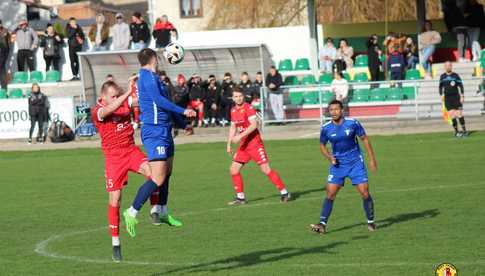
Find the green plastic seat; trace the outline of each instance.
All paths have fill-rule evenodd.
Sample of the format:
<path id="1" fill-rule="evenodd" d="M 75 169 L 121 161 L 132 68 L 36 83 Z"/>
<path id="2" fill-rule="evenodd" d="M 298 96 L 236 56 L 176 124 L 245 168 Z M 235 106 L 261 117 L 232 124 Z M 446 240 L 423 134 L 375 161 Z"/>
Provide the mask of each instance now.
<path id="1" fill-rule="evenodd" d="M 480 66 L 483 70 L 485 67 L 485 57 L 483 57 L 484 58 L 481 58 L 480 62 Z"/>
<path id="2" fill-rule="evenodd" d="M 0 89 L 0 99 L 4 99 L 8 97 L 6 89 Z"/>
<path id="3" fill-rule="evenodd" d="M 309 61 L 307 58 L 299 58 L 301 59 L 297 59 L 295 65 L 295 70 L 310 70 L 310 66 Z"/>
<path id="4" fill-rule="evenodd" d="M 301 84 L 304 85 L 315 84 L 316 82 L 316 80 L 314 76 L 312 75 L 305 75 L 302 79 Z"/>
<path id="5" fill-rule="evenodd" d="M 352 102 L 365 102 L 369 101 L 370 94 L 370 90 L 368 89 L 356 89 L 353 94 Z"/>
<path id="6" fill-rule="evenodd" d="M 331 84 L 331 83 L 333 80 L 333 75 L 328 73 L 326 74 L 324 74 L 320 75 L 319 79 L 319 83 L 322 84 Z"/>
<path id="7" fill-rule="evenodd" d="M 284 85 L 298 85 L 299 83 L 299 82 L 296 76 L 287 76 L 284 80 Z"/>
<path id="8" fill-rule="evenodd" d="M 8 91 L 9 97 L 10 98 L 23 98 L 23 94 L 22 90 L 18 88 L 13 88 L 15 89 L 11 89 Z"/>
<path id="9" fill-rule="evenodd" d="M 481 50 L 480 54 L 480 58 L 483 59 L 485 58 L 485 48 Z"/>
<path id="10" fill-rule="evenodd" d="M 402 90 L 402 98 L 405 99 L 410 100 L 414 100 L 415 98 L 415 87 L 403 87 Z"/>
<path id="11" fill-rule="evenodd" d="M 303 93 L 303 103 L 306 104 L 318 104 L 319 102 L 319 100 L 318 91 L 308 91 Z"/>
<path id="12" fill-rule="evenodd" d="M 303 92 L 290 92 L 289 95 L 290 104 L 295 105 L 301 105 L 303 101 Z"/>
<path id="13" fill-rule="evenodd" d="M 411 69 L 406 71 L 405 78 L 407 80 L 417 80 L 421 79 L 421 78 L 419 70 L 415 69 Z"/>
<path id="14" fill-rule="evenodd" d="M 384 88 L 376 88 L 378 89 L 374 89 L 371 91 L 370 98 L 371 101 L 385 101 L 387 97 L 387 95 L 388 89 Z"/>
<path id="15" fill-rule="evenodd" d="M 26 72 L 22 72 L 18 71 L 20 72 L 15 72 L 13 76 L 12 83 L 27 83 L 28 81 L 28 73 Z"/>
<path id="16" fill-rule="evenodd" d="M 351 78 L 349 73 L 345 72 L 344 74 L 343 72 L 343 78 L 349 82 L 351 81 Z"/>
<path id="17" fill-rule="evenodd" d="M 39 83 L 44 81 L 44 77 L 42 72 L 38 71 L 32 71 L 30 74 L 30 83 Z"/>
<path id="18" fill-rule="evenodd" d="M 291 59 L 283 59 L 282 61 L 281 59 L 278 65 L 278 70 L 281 71 L 289 71 L 293 70 L 293 65 Z"/>
<path id="19" fill-rule="evenodd" d="M 333 99 L 334 95 L 333 93 L 329 91 L 324 91 L 326 92 L 322 92 L 322 103 L 328 103 Z"/>
<path id="20" fill-rule="evenodd" d="M 387 98 L 387 100 L 392 101 L 400 101 L 402 98 L 402 92 L 400 88 L 392 88 L 391 90 L 390 88 L 389 94 Z"/>
<path id="21" fill-rule="evenodd" d="M 367 73 L 363 72 L 359 72 L 361 73 L 357 73 L 354 77 L 354 81 L 357 82 L 366 82 L 368 81 L 368 77 Z"/>
<path id="22" fill-rule="evenodd" d="M 367 67 L 368 65 L 368 56 L 366 55 L 358 55 L 355 60 L 355 67 Z"/>
<path id="23" fill-rule="evenodd" d="M 61 76 L 59 71 L 55 70 L 49 70 L 51 71 L 47 71 L 46 74 L 45 82 L 57 82 L 61 80 Z"/>

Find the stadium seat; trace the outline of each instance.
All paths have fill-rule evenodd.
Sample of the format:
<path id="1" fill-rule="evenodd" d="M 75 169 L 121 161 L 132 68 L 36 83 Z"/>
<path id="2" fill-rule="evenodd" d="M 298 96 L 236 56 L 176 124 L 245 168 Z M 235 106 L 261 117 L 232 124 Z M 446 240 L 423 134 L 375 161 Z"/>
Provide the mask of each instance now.
<path id="1" fill-rule="evenodd" d="M 388 90 L 385 88 L 376 88 L 371 91 L 370 100 L 373 101 L 385 101 L 386 99 Z"/>
<path id="2" fill-rule="evenodd" d="M 15 72 L 13 76 L 12 83 L 17 84 L 23 83 L 27 83 L 28 81 L 28 73 L 26 72 Z"/>
<path id="3" fill-rule="evenodd" d="M 405 78 L 407 80 L 417 80 L 421 79 L 421 78 L 419 70 L 415 69 L 411 69 L 406 71 Z"/>
<path id="4" fill-rule="evenodd" d="M 295 70 L 310 70 L 309 60 L 306 58 L 299 58 L 301 59 L 297 59 L 295 65 Z"/>
<path id="5" fill-rule="evenodd" d="M 31 72 L 30 73 L 30 83 L 39 83 L 44 81 L 43 73 L 39 71 L 33 71 Z"/>
<path id="6" fill-rule="evenodd" d="M 55 70 L 51 70 L 46 72 L 46 77 L 45 82 L 57 82 L 61 80 L 60 72 Z"/>
<path id="7" fill-rule="evenodd" d="M 400 88 L 393 88 L 391 89 L 390 90 L 387 99 L 387 100 L 394 101 L 400 101 L 402 98 L 402 93 Z"/>
<path id="8" fill-rule="evenodd" d="M 485 48 L 481 50 L 480 54 L 480 58 L 483 59 L 485 58 Z"/>
<path id="9" fill-rule="evenodd" d="M 7 93 L 6 89 L 0 89 L 0 99 L 4 99 L 7 98 Z"/>
<path id="10" fill-rule="evenodd" d="M 326 92 L 322 92 L 322 103 L 328 103 L 333 99 L 334 95 L 333 93 L 329 91 L 324 91 Z"/>
<path id="11" fill-rule="evenodd" d="M 369 101 L 370 91 L 369 89 L 358 89 L 354 91 L 352 101 L 355 102 L 365 102 Z"/>
<path id="12" fill-rule="evenodd" d="M 402 98 L 405 99 L 410 100 L 414 100 L 415 98 L 415 87 L 403 87 L 402 92 Z"/>
<path id="13" fill-rule="evenodd" d="M 278 65 L 278 70 L 281 71 L 289 71 L 293 70 L 293 65 L 291 59 L 283 59 L 282 61 L 281 59 Z"/>
<path id="14" fill-rule="evenodd" d="M 10 98 L 21 98 L 23 97 L 23 93 L 21 89 L 17 88 L 13 88 L 15 89 L 12 89 L 8 91 L 9 97 Z"/>
<path id="15" fill-rule="evenodd" d="M 295 105 L 301 105 L 303 101 L 303 92 L 290 92 L 289 95 L 290 104 Z"/>
<path id="16" fill-rule="evenodd" d="M 299 82 L 296 76 L 287 76 L 284 80 L 284 85 L 298 85 L 299 83 Z"/>
<path id="17" fill-rule="evenodd" d="M 369 80 L 368 77 L 368 75 L 364 72 L 360 72 L 362 73 L 357 73 L 354 77 L 354 81 L 357 82 L 367 82 Z"/>
<path id="18" fill-rule="evenodd" d="M 319 79 L 319 83 L 322 84 L 331 84 L 331 83 L 333 80 L 333 75 L 328 73 L 320 75 Z"/>
<path id="19" fill-rule="evenodd" d="M 358 55 L 355 60 L 355 67 L 367 67 L 368 65 L 368 56 L 366 55 Z"/>
<path id="20" fill-rule="evenodd" d="M 315 84 L 316 82 L 316 80 L 314 76 L 312 75 L 305 75 L 302 79 L 301 84 L 304 85 Z"/>
<path id="21" fill-rule="evenodd" d="M 319 98 L 318 93 L 320 92 L 316 91 L 308 91 L 303 93 L 303 103 L 306 104 L 318 104 L 319 102 Z"/>
<path id="22" fill-rule="evenodd" d="M 343 78 L 349 82 L 350 80 L 351 82 L 351 78 L 349 73 L 345 72 L 344 74 L 343 72 Z"/>

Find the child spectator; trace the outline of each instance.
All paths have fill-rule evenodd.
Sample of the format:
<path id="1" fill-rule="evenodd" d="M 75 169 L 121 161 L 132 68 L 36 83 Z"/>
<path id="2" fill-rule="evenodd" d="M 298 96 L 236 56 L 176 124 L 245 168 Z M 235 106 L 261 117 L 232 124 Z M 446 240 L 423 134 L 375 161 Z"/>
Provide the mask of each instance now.
<path id="1" fill-rule="evenodd" d="M 395 44 L 393 52 L 389 55 L 388 62 L 388 66 L 391 76 L 391 80 L 402 80 L 404 75 L 405 65 L 404 57 L 403 56 L 399 51 L 399 46 Z"/>

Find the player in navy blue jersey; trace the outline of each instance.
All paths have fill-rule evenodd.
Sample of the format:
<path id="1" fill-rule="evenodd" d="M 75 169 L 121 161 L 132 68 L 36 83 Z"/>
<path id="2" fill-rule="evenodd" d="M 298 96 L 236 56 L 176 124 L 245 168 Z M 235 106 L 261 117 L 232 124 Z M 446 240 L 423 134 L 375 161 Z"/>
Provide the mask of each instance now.
<path id="1" fill-rule="evenodd" d="M 368 137 L 359 121 L 349 118 L 343 117 L 343 103 L 337 100 L 335 100 L 329 103 L 329 110 L 332 120 L 322 126 L 320 137 L 320 149 L 323 156 L 331 162 L 329 170 L 328 181 L 326 188 L 326 198 L 324 200 L 319 223 L 310 225 L 313 231 L 322 234 L 327 233 L 327 223 L 332 210 L 334 201 L 339 190 L 344 184 L 345 178 L 350 178 L 352 185 L 356 187 L 363 200 L 363 206 L 367 219 L 368 230 L 373 232 L 376 228 L 374 221 L 374 203 L 368 189 L 368 176 L 362 153 L 357 138 L 361 140 L 368 154 L 370 171 L 377 171 L 377 165 L 374 153 Z M 330 153 L 326 146 L 329 141 L 332 146 L 332 153 Z"/>

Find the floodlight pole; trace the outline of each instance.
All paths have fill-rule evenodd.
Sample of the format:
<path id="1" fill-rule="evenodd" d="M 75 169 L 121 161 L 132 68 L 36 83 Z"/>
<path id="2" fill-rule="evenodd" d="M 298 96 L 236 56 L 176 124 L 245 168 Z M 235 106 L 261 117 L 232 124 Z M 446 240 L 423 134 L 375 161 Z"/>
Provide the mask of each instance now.
<path id="1" fill-rule="evenodd" d="M 310 61 L 312 73 L 317 77 L 318 71 L 318 45 L 317 24 L 316 15 L 315 0 L 307 0 L 307 6 L 308 20 L 310 39 L 309 37 L 310 53 Z"/>

